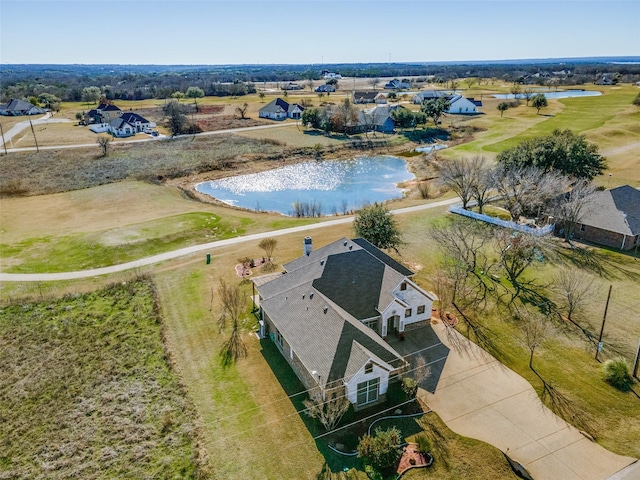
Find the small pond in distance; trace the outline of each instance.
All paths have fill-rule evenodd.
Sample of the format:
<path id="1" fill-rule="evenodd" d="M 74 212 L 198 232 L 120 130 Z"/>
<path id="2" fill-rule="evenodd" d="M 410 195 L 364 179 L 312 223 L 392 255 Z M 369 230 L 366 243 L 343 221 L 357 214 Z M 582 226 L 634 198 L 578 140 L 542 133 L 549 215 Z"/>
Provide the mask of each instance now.
<path id="1" fill-rule="evenodd" d="M 576 97 L 594 96 L 598 96 L 602 95 L 600 91 L 578 90 L 566 90 L 562 91 L 534 91 L 534 94 L 542 93 L 546 98 L 551 99 L 567 98 Z M 494 94 L 493 97 L 499 99 L 512 99 L 517 98 L 512 94 Z M 517 97 L 521 99 L 525 99 L 525 96 L 522 94 L 518 94 Z"/>
<path id="2" fill-rule="evenodd" d="M 406 161 L 400 158 L 388 156 L 374 156 L 346 160 L 314 161 L 291 165 L 259 173 L 226 178 L 197 184 L 195 190 L 213 197 L 227 204 L 259 211 L 274 211 L 286 215 L 295 215 L 294 205 L 296 203 L 319 207 L 321 215 L 342 214 L 359 208 L 369 203 L 379 202 L 402 197 L 404 191 L 396 186 L 399 183 L 413 179 L 414 175 L 408 171 Z"/>

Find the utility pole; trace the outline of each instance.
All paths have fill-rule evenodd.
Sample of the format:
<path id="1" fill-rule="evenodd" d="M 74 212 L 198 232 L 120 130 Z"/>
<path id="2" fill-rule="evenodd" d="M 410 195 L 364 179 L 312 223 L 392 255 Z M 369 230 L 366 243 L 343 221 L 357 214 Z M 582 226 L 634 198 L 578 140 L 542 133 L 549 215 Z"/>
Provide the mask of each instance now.
<path id="1" fill-rule="evenodd" d="M 30 124 L 33 136 L 34 136 L 34 140 L 36 145 L 36 149 L 39 154 L 39 148 L 37 140 L 34 129 L 31 119 L 29 119 Z"/>
<path id="2" fill-rule="evenodd" d="M 602 324 L 600 333 L 596 352 L 595 357 L 595 359 L 599 361 L 598 356 L 598 354 L 602 348 L 602 340 L 604 329 L 607 314 L 611 293 L 612 289 L 612 285 L 610 285 L 604 312 Z"/>
<path id="3" fill-rule="evenodd" d="M 6 144 L 4 137 L 4 134 L 1 122 L 0 125 L 0 132 L 2 136 L 2 140 L 5 153 L 5 155 L 7 155 L 7 151 Z"/>
<path id="4" fill-rule="evenodd" d="M 638 379 L 638 371 L 640 359 L 640 340 L 639 340 L 636 354 L 634 364 L 632 376 Z"/>

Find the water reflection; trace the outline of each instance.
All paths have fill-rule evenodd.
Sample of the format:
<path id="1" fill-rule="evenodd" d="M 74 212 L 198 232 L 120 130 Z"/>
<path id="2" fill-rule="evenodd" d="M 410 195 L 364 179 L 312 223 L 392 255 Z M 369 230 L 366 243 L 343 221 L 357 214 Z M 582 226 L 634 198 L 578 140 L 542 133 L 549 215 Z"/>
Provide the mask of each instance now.
<path id="1" fill-rule="evenodd" d="M 228 204 L 256 210 L 274 211 L 287 215 L 294 214 L 293 204 L 297 202 L 313 204 L 320 209 L 320 214 L 325 215 L 348 212 L 359 208 L 364 204 L 402 197 L 402 191 L 395 184 L 412 179 L 413 175 L 408 171 L 406 161 L 397 157 L 383 156 L 376 156 L 344 160 L 307 162 L 258 173 L 227 178 L 197 184 L 196 189 L 200 192 L 211 196 Z"/>

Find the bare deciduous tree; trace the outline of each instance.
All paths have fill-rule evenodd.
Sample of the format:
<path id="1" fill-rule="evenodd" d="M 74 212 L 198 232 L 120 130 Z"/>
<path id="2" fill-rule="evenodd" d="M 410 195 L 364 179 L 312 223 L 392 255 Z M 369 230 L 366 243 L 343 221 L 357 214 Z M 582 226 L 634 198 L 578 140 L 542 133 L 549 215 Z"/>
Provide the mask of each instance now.
<path id="1" fill-rule="evenodd" d="M 527 311 L 528 312 L 520 312 L 520 316 L 519 320 L 522 331 L 522 339 L 530 353 L 529 362 L 529 368 L 537 374 L 533 366 L 534 355 L 536 350 L 545 340 L 548 336 L 550 327 L 545 318 L 540 315 L 535 315 Z"/>
<path id="2" fill-rule="evenodd" d="M 588 213 L 591 205 L 591 200 L 596 190 L 590 181 L 580 180 L 572 187 L 571 191 L 562 196 L 558 196 L 555 204 L 552 209 L 554 216 L 564 223 L 564 236 L 567 243 L 571 240 L 576 224 L 581 223 L 582 218 Z"/>
<path id="3" fill-rule="evenodd" d="M 228 321 L 231 322 L 232 331 L 228 340 L 222 346 L 220 353 L 222 364 L 226 366 L 236 362 L 240 357 L 246 357 L 247 353 L 247 349 L 242 338 L 240 326 L 239 324 L 241 315 L 246 305 L 246 298 L 242 295 L 238 285 L 228 285 L 221 278 L 218 290 L 222 305 L 222 310 L 218 322 L 220 332 L 225 328 Z"/>
<path id="4" fill-rule="evenodd" d="M 487 163 L 486 159 L 481 156 L 475 156 L 471 161 L 471 167 L 474 179 L 472 185 L 471 194 L 477 205 L 479 213 L 483 214 L 483 208 L 489 200 L 490 193 L 493 189 L 493 170 Z"/>
<path id="5" fill-rule="evenodd" d="M 529 103 L 535 92 L 534 92 L 532 88 L 528 87 L 523 90 L 522 95 L 525 99 L 526 101 L 526 106 L 529 106 Z"/>
<path id="6" fill-rule="evenodd" d="M 552 290 L 560 296 L 559 307 L 566 313 L 567 319 L 575 324 L 574 315 L 579 314 L 591 299 L 594 289 L 592 280 L 585 276 L 584 272 L 576 269 L 563 268 L 553 277 Z"/>
<path id="7" fill-rule="evenodd" d="M 454 159 L 442 162 L 439 168 L 440 182 L 455 192 L 461 199 L 463 208 L 466 209 L 468 204 L 472 197 L 473 189 L 474 177 L 470 162 L 464 158 L 454 158 Z"/>
<path id="8" fill-rule="evenodd" d="M 242 312 L 246 305 L 245 299 L 240 290 L 239 285 L 230 285 L 221 279 L 218 289 L 218 293 L 222 304 L 222 308 L 218 322 L 219 328 L 221 332 L 226 326 L 229 321 L 233 325 L 239 322 Z"/>
<path id="9" fill-rule="evenodd" d="M 236 107 L 235 112 L 240 115 L 240 118 L 243 119 L 247 119 L 246 114 L 249 106 L 246 102 L 241 106 Z"/>
<path id="10" fill-rule="evenodd" d="M 556 172 L 545 172 L 541 169 L 533 167 L 511 167 L 499 166 L 494 170 L 493 185 L 501 196 L 505 207 L 509 212 L 513 221 L 518 221 L 521 214 L 528 213 L 535 213 L 553 198 L 565 191 L 569 182 L 568 178 Z"/>
<path id="11" fill-rule="evenodd" d="M 509 281 L 515 290 L 512 296 L 512 302 L 520 294 L 526 284 L 520 281 L 520 277 L 528 267 L 537 261 L 542 261 L 544 258 L 543 253 L 548 249 L 546 245 L 547 240 L 545 238 L 519 232 L 513 232 L 507 229 L 496 230 L 494 246 L 499 256 L 498 261 L 500 266 L 505 273 Z"/>
<path id="12" fill-rule="evenodd" d="M 306 414 L 312 418 L 316 418 L 320 421 L 327 431 L 331 431 L 335 429 L 340 420 L 349 407 L 350 403 L 346 396 L 333 393 L 328 400 L 324 400 L 320 394 L 304 400 L 303 403 L 306 409 Z"/>
<path id="13" fill-rule="evenodd" d="M 108 155 L 108 147 L 112 140 L 112 137 L 111 137 L 107 135 L 99 135 L 96 140 L 96 143 L 101 147 L 102 151 L 102 156 L 105 157 Z"/>

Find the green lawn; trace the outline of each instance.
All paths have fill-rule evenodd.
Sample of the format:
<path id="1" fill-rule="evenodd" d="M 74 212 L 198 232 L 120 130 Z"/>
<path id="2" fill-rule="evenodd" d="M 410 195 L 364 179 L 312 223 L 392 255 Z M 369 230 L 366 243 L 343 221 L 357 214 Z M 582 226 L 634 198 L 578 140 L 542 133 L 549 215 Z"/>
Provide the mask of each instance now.
<path id="1" fill-rule="evenodd" d="M 161 319 L 156 314 L 153 285 L 147 278 L 112 285 L 102 290 L 34 302 L 22 301 L 0 309 L 0 411 L 0 475 L 4 478 L 197 478 L 199 469 L 198 462 L 196 414 L 179 380 L 170 367 L 163 340 Z"/>

